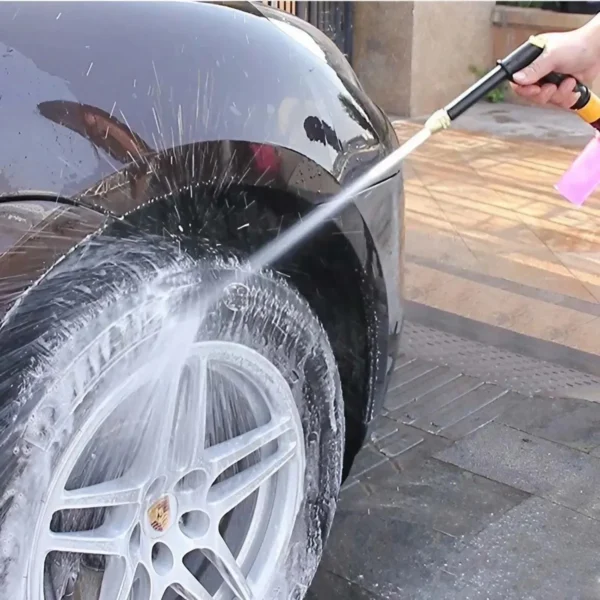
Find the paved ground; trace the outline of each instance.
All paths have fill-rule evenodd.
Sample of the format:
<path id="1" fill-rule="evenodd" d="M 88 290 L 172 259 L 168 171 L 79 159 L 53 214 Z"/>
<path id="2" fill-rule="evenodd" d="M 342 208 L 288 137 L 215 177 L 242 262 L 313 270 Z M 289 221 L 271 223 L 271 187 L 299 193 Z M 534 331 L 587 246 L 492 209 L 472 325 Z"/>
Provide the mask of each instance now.
<path id="1" fill-rule="evenodd" d="M 542 109 L 532 106 L 507 103 L 493 103 L 483 102 L 474 106 L 457 120 L 454 125 L 455 129 L 515 140 L 537 141 L 556 146 L 563 146 L 572 147 L 576 149 L 583 146 L 590 139 L 590 127 L 575 114 L 552 108 Z"/>
<path id="2" fill-rule="evenodd" d="M 560 197 L 553 186 L 577 154 L 577 148 L 559 146 L 549 139 L 544 123 L 563 122 L 560 138 L 582 145 L 582 125 L 572 115 L 504 105 L 484 105 L 470 113 L 468 126 L 485 133 L 476 133 L 459 129 L 446 131 L 433 138 L 405 162 L 407 246 L 406 294 L 411 300 L 495 326 L 595 354 L 600 353 L 600 195 L 596 194 L 579 210 Z M 399 139 L 405 139 L 419 127 L 414 122 L 396 122 Z M 514 139 L 515 121 L 527 118 L 527 126 L 520 127 L 530 141 Z M 496 123 L 490 112 L 501 112 L 510 126 Z"/>
<path id="3" fill-rule="evenodd" d="M 474 342 L 409 321 L 403 342 L 405 353 L 394 375 L 384 414 L 378 419 L 345 487 L 323 565 L 308 596 L 309 600 L 591 600 L 600 597 L 600 293 L 600 194 L 589 200 L 583 209 L 575 209 L 557 195 L 552 186 L 590 136 L 583 125 L 566 114 L 506 105 L 481 105 L 460 121 L 458 130 L 438 135 L 406 162 L 407 296 L 419 313 L 440 324 L 465 323 L 486 343 Z M 399 138 L 406 139 L 419 126 L 413 122 L 397 122 Z M 515 354 L 514 345 L 535 350 L 535 357 Z M 587 374 L 572 368 L 574 363 L 586 365 Z"/>
<path id="4" fill-rule="evenodd" d="M 343 492 L 324 562 L 309 595 L 309 600 L 525 600 L 589 600 L 600 597 L 600 407 L 600 403 L 570 398 L 550 398 L 552 383 L 547 384 L 546 395 L 527 395 L 529 384 L 524 368 L 512 380 L 508 371 L 493 384 L 460 370 L 405 354 L 395 372 L 383 417 L 379 418 Z M 500 362 L 526 362 L 534 377 L 548 367 L 505 351 Z M 554 384 L 558 387 L 571 376 L 576 386 L 577 373 L 556 366 Z M 580 373 L 580 378 L 600 398 L 600 379 Z M 408 340 L 409 352 L 419 345 Z"/>

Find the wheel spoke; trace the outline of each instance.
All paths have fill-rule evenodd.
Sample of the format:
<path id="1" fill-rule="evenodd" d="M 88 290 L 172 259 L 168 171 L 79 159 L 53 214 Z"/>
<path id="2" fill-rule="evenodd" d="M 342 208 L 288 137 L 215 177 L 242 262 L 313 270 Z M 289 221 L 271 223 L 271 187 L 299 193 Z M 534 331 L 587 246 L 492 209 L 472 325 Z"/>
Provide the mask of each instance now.
<path id="1" fill-rule="evenodd" d="M 240 504 L 260 486 L 289 462 L 296 452 L 296 442 L 281 446 L 277 452 L 245 470 L 227 479 L 212 486 L 208 495 L 208 503 L 219 515 L 223 516 Z"/>
<path id="2" fill-rule="evenodd" d="M 157 348 L 165 357 L 170 357 L 165 362 L 163 367 L 156 375 L 157 384 L 150 398 L 150 406 L 152 423 L 148 433 L 148 438 L 151 444 L 152 450 L 151 454 L 154 472 L 162 474 L 172 468 L 171 460 L 172 440 L 177 437 L 174 433 L 179 405 L 182 376 L 191 355 L 191 351 L 199 325 L 199 319 L 195 317 L 190 319 L 181 330 L 185 331 L 185 335 L 174 336 L 172 331 L 167 331 L 158 339 Z"/>
<path id="3" fill-rule="evenodd" d="M 291 536 L 296 518 L 292 505 L 301 496 L 304 464 L 302 427 L 292 393 L 276 367 L 247 346 L 226 342 L 196 341 L 200 319 L 196 312 L 187 316 L 178 310 L 157 338 L 153 336 L 141 357 L 139 370 L 124 379 L 81 427 L 70 459 L 61 461 L 58 478 L 51 483 L 44 509 L 45 531 L 41 531 L 31 563 L 41 575 L 39 583 L 28 575 L 28 589 L 36 589 L 35 600 L 45 598 L 43 574 L 47 558 L 66 552 L 68 561 L 78 565 L 79 555 L 101 556 L 105 569 L 94 572 L 96 561 L 82 561 L 87 574 L 81 581 L 97 600 L 161 600 L 173 590 L 184 600 L 213 600 L 205 580 L 186 567 L 182 559 L 195 551 L 203 574 L 206 567 L 220 580 L 217 596 L 245 600 L 255 600 L 254 577 L 247 574 L 252 556 L 264 542 L 277 554 L 282 554 Z M 232 435 L 226 412 L 211 414 L 208 402 L 213 399 L 212 376 L 222 362 L 224 367 L 221 373 L 247 401 L 251 419 L 233 405 L 233 420 L 241 425 L 258 421 L 261 426 L 205 449 L 213 424 L 217 439 Z M 172 510 L 170 527 L 162 531 L 151 531 L 148 521 L 167 499 Z M 240 523 L 245 536 L 239 552 L 232 551 L 218 529 L 222 524 L 234 531 Z M 254 495 L 259 497 L 249 513 L 233 509 Z M 266 579 L 277 566 L 264 563 Z M 270 421 L 265 424 L 265 407 L 272 407 Z M 225 384 L 222 394 L 237 404 Z M 78 489 L 65 489 L 71 481 L 77 481 Z M 95 441 L 108 439 L 108 448 Z M 233 519 L 221 519 L 230 512 Z M 123 412 L 112 414 L 123 405 Z"/>
<path id="4" fill-rule="evenodd" d="M 206 499 L 206 490 L 199 491 L 197 490 L 189 490 L 180 493 L 178 496 L 178 510 L 180 514 L 184 514 L 188 512 L 205 509 Z"/>
<path id="5" fill-rule="evenodd" d="M 179 391 L 178 408 L 175 423 L 175 433 L 172 441 L 173 445 L 174 463 L 180 469 L 192 468 L 196 464 L 204 449 L 205 443 L 207 406 L 208 398 L 207 394 L 208 362 L 205 357 L 191 357 L 186 365 L 182 374 L 182 384 Z"/>
<path id="6" fill-rule="evenodd" d="M 287 417 L 276 420 L 236 437 L 206 449 L 205 457 L 212 470 L 212 474 L 215 479 L 230 467 L 278 438 L 293 428 L 291 418 Z"/>
<path id="7" fill-rule="evenodd" d="M 169 460 L 175 422 L 175 417 L 179 398 L 178 394 L 181 369 L 175 373 L 170 373 L 165 376 L 166 381 L 159 383 L 151 398 L 152 424 L 148 431 L 148 439 L 149 445 L 152 449 L 150 456 L 153 464 L 153 472 L 163 474 L 166 468 L 170 467 Z"/>
<path id="8" fill-rule="evenodd" d="M 162 585 L 162 580 L 156 581 L 151 580 L 149 593 L 146 597 L 150 600 L 163 600 L 165 593 L 166 589 L 168 589 L 168 586 Z"/>
<path id="9" fill-rule="evenodd" d="M 203 552 L 219 572 L 226 584 L 235 595 L 238 600 L 253 600 L 254 596 L 241 569 L 226 543 L 222 537 L 218 535 L 214 547 Z"/>
<path id="10" fill-rule="evenodd" d="M 57 510 L 92 508 L 106 507 L 140 503 L 142 487 L 136 483 L 126 482 L 124 478 L 120 478 L 115 480 L 105 482 L 73 490 L 64 490 Z"/>
<path id="11" fill-rule="evenodd" d="M 103 527 L 90 531 L 70 532 L 58 533 L 52 532 L 48 533 L 47 547 L 49 551 L 98 555 L 124 556 L 125 549 L 125 536 L 121 534 L 115 536 L 108 528 Z"/>
<path id="12" fill-rule="evenodd" d="M 134 573 L 127 561 L 119 557 L 111 556 L 106 560 L 106 567 L 102 581 L 102 584 L 98 600 L 128 600 L 132 588 L 134 577 Z"/>
<path id="13" fill-rule="evenodd" d="M 213 598 L 202 585 L 183 564 L 180 564 L 173 576 L 174 583 L 171 587 L 181 596 L 186 600 L 213 600 Z"/>

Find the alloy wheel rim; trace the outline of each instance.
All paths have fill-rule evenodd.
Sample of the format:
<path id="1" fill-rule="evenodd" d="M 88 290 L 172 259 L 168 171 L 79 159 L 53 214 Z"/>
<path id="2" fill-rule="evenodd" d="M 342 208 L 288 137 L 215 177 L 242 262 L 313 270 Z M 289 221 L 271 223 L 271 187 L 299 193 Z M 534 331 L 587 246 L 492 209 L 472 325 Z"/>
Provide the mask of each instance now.
<path id="1" fill-rule="evenodd" d="M 188 600 L 255 600 L 264 596 L 277 572 L 278 561 L 289 543 L 303 496 L 305 463 L 303 429 L 291 389 L 277 368 L 261 354 L 244 345 L 224 341 L 196 342 L 195 323 L 184 323 L 167 337 L 174 357 L 166 360 L 165 336 L 159 335 L 152 348 L 161 347 L 160 360 L 144 360 L 140 367 L 104 397 L 70 441 L 49 487 L 36 528 L 27 581 L 29 600 L 50 600 L 44 592 L 48 585 L 47 560 L 50 555 L 96 557 L 101 564 L 97 600 L 159 600 L 180 596 Z M 144 396 L 146 404 L 139 412 L 147 414 L 147 423 L 129 467 L 118 477 L 72 489 L 67 484 L 104 424 L 129 402 Z M 216 374 L 243 391 L 253 412 L 254 428 L 211 446 L 207 441 L 207 415 L 210 408 L 209 378 Z M 226 517 L 234 523 L 237 510 L 252 499 L 251 517 L 234 554 L 220 528 Z M 79 515 L 85 511 L 103 514 L 92 529 L 54 531 L 56 515 Z M 209 567 L 221 577 L 220 583 L 211 591 L 185 561 L 195 552 L 201 552 Z M 252 455 L 255 462 L 225 478 L 226 474 Z M 185 423 L 194 425 L 181 446 L 182 431 L 172 432 Z M 82 397 L 91 392 L 89 388 L 81 392 Z"/>

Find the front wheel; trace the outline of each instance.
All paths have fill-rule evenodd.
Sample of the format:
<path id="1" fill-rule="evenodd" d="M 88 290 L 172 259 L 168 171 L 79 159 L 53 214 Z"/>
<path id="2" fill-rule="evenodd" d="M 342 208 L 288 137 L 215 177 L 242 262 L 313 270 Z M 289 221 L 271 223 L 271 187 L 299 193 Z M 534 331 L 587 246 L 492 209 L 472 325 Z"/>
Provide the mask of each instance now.
<path id="1" fill-rule="evenodd" d="M 71 303 L 66 317 L 47 324 L 26 351 L 19 347 L 21 381 L 12 403 L 20 408 L 3 436 L 0 525 L 2 597 L 30 600 L 169 600 L 254 600 L 302 598 L 316 570 L 333 516 L 340 485 L 344 434 L 341 392 L 336 366 L 327 336 L 305 301 L 282 280 L 262 273 L 230 287 L 217 306 L 208 311 L 202 305 L 203 292 L 230 272 L 213 266 L 160 267 L 160 252 L 135 263 L 139 249 L 111 249 L 114 258 L 94 265 L 95 285 L 85 291 L 90 303 Z M 66 266 L 42 283 L 14 316 L 11 331 L 19 332 L 19 319 L 32 319 L 26 302 L 51 301 L 57 292 L 67 297 L 80 282 L 85 260 L 73 269 Z M 18 345 L 19 336 L 4 336 L 0 341 Z M 150 269 L 130 267 L 134 264 L 153 265 Z"/>

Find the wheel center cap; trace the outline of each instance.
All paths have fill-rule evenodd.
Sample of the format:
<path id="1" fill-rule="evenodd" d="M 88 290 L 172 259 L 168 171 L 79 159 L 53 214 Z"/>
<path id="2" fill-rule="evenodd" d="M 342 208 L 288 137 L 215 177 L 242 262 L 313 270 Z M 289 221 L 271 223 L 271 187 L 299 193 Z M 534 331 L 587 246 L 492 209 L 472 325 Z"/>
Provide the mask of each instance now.
<path id="1" fill-rule="evenodd" d="M 146 520 L 149 533 L 152 537 L 159 537 L 167 531 L 171 526 L 174 520 L 176 513 L 176 500 L 172 495 L 166 494 L 155 501 L 147 508 L 146 515 Z"/>

